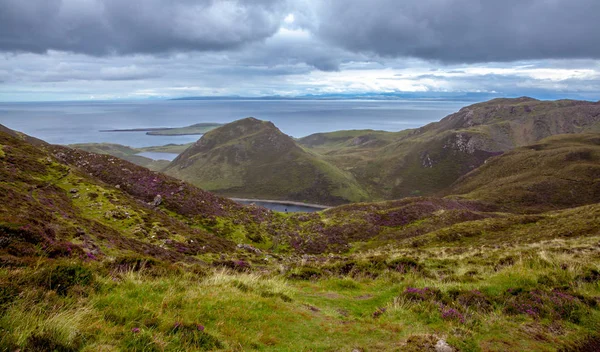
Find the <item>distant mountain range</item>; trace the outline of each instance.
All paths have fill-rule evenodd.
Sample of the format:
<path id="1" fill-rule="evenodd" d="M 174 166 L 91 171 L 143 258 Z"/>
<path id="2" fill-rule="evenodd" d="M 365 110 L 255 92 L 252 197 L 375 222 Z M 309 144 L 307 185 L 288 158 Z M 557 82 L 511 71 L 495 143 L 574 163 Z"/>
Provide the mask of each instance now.
<path id="1" fill-rule="evenodd" d="M 175 98 L 170 100 L 263 100 L 400 100 L 406 99 L 443 100 L 474 101 L 481 101 L 490 99 L 500 96 L 494 93 L 431 93 L 427 94 L 419 93 L 401 93 L 391 92 L 389 93 L 341 93 L 319 94 L 309 94 L 293 96 L 274 95 L 253 97 L 237 96 L 203 96 Z"/>
<path id="2" fill-rule="evenodd" d="M 279 95 L 255 96 L 240 96 L 236 95 L 230 96 L 196 96 L 173 98 L 169 100 L 179 101 L 192 100 L 403 100 L 407 99 L 414 100 L 441 100 L 454 101 L 481 102 L 501 97 L 507 97 L 503 94 L 494 92 L 430 92 L 426 93 L 418 92 L 371 92 L 367 93 L 339 93 L 317 94 L 308 94 L 291 96 Z M 564 95 L 555 94 L 544 92 L 540 92 L 535 96 L 539 99 L 549 100 L 564 99 Z M 582 99 L 579 95 L 573 94 L 572 99 Z M 515 95 L 514 98 L 520 97 Z"/>

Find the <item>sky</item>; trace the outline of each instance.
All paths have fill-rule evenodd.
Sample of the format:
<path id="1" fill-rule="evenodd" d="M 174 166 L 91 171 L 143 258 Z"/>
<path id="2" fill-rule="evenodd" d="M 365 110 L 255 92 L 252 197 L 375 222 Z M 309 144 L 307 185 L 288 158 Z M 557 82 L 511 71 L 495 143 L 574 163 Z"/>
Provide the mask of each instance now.
<path id="1" fill-rule="evenodd" d="M 600 0 L 212 0 L 0 0 L 0 101 L 106 100 L 115 99 L 159 99 L 193 96 L 237 96 L 254 97 L 280 95 L 286 97 L 313 95 L 409 94 L 426 97 L 471 95 L 522 96 L 600 100 Z"/>

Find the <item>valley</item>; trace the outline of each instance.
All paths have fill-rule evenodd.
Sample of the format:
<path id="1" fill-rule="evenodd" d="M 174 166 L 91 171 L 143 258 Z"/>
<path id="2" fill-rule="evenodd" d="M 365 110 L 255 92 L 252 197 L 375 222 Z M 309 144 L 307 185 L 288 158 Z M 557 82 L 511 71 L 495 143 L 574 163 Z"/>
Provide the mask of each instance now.
<path id="1" fill-rule="evenodd" d="M 124 152 L 129 147 L 88 144 L 73 146 L 86 150 L 111 154 L 189 182 L 204 189 L 229 197 L 282 200 L 331 205 L 365 201 L 379 201 L 412 196 L 440 195 L 462 176 L 482 165 L 489 158 L 557 134 L 595 132 L 600 132 L 600 103 L 568 100 L 544 101 L 523 97 L 514 99 L 497 99 L 464 107 L 458 112 L 422 127 L 395 132 L 368 130 L 352 130 L 313 134 L 300 138 L 293 138 L 283 133 L 273 124 L 253 118 L 247 118 L 227 124 L 208 133 L 192 145 L 154 147 L 139 149 L 145 151 L 165 151 L 181 155 L 170 163 L 142 159 Z"/>

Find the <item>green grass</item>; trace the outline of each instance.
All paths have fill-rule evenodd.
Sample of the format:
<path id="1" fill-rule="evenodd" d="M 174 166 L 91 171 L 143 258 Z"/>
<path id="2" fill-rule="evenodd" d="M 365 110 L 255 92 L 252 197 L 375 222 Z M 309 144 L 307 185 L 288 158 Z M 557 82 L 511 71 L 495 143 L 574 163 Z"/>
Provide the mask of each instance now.
<path id="1" fill-rule="evenodd" d="M 354 259 L 371 258 L 375 255 L 413 257 L 425 266 L 423 271 L 400 272 L 385 269 L 376 279 L 365 273 L 342 275 L 326 275 L 317 280 L 287 280 L 275 264 L 260 273 L 244 272 L 238 273 L 216 268 L 199 276 L 187 270 L 156 275 L 149 271 L 109 271 L 92 263 L 82 265 L 94 267 L 95 285 L 70 287 L 65 295 L 58 295 L 30 279 L 20 279 L 24 291 L 3 308 L 5 312 L 0 321 L 0 328 L 5 332 L 0 340 L 0 348 L 31 348 L 38 343 L 74 350 L 93 351 L 101 350 L 174 351 L 194 349 L 285 351 L 332 351 L 341 349 L 383 350 L 418 349 L 441 338 L 464 351 L 513 351 L 530 350 L 553 351 L 562 346 L 575 343 L 596 332 L 600 322 L 600 310 L 594 300 L 600 293 L 599 281 L 590 281 L 583 276 L 591 268 L 599 269 L 597 242 L 600 238 L 574 239 L 561 242 L 543 242 L 506 249 L 489 250 L 482 247 L 464 247 L 462 252 L 442 247 L 418 249 L 395 248 L 360 254 Z M 577 298 L 574 315 L 555 318 L 508 312 L 513 296 L 506 293 L 510 289 L 551 291 L 559 289 Z M 485 310 L 462 305 L 454 292 L 467 292 L 479 290 L 491 302 Z M 440 299 L 413 301 L 406 295 L 407 288 L 426 288 L 440 290 Z M 34 277 L 39 269 L 3 270 L 3 277 Z M 463 318 L 445 318 L 440 304 L 458 309 Z M 512 261 L 498 268 L 498 255 L 515 257 Z M 582 248 L 576 253 L 563 252 L 567 248 Z M 294 265 L 307 265 L 298 260 Z M 547 306 L 551 310 L 562 306 Z M 476 274 L 464 275 L 475 270 Z"/>

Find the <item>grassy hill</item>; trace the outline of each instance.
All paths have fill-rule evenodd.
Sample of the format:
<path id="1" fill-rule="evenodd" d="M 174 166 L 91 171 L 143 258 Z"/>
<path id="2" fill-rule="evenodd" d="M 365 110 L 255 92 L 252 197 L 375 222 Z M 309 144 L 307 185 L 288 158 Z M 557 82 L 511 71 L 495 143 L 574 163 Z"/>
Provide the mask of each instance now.
<path id="1" fill-rule="evenodd" d="M 497 157 L 491 158 L 482 166 L 462 177 L 446 192 L 466 198 L 482 200 L 515 209 L 525 209 L 536 212 L 588 204 L 600 201 L 600 134 L 575 134 L 573 135 L 559 135 L 547 138 L 529 146 L 517 148 Z"/>
<path id="2" fill-rule="evenodd" d="M 348 204 L 317 213 L 280 214 L 255 206 L 243 206 L 197 188 L 188 183 L 111 156 L 32 141 L 18 133 L 0 133 L 0 351 L 121 351 L 241 350 L 286 351 L 306 350 L 413 351 L 595 351 L 600 345 L 600 202 L 593 186 L 597 164 L 597 134 L 556 136 L 488 160 L 483 166 L 456 182 L 447 197 L 415 197 L 385 202 Z M 559 182 L 549 190 L 563 191 L 559 178 L 575 180 L 583 186 L 570 188 L 568 202 L 553 197 L 523 198 L 529 201 L 507 201 L 523 184 L 526 188 Z M 265 133 L 255 120 L 226 134 L 195 144 L 202 158 L 202 145 L 209 142 L 227 150 L 227 141 L 241 145 L 238 134 Z M 275 139 L 283 151 L 290 141 L 269 133 L 243 142 Z M 507 182 L 508 171 L 516 174 L 514 183 Z M 334 143 L 346 143 L 360 136 L 354 135 Z M 503 193 L 493 189 L 507 186 Z"/>
<path id="3" fill-rule="evenodd" d="M 544 101 L 524 97 L 513 99 L 497 99 L 469 106 L 439 121 L 416 129 L 393 132 L 366 130 L 339 131 L 328 133 L 319 133 L 295 140 L 283 134 L 272 124 L 249 118 L 223 126 L 206 134 L 170 165 L 165 162 L 155 161 L 135 155 L 136 150 L 121 146 L 102 144 L 78 145 L 74 147 L 94 152 L 107 153 L 155 170 L 163 170 L 169 174 L 211 191 L 227 196 L 264 199 L 291 200 L 333 205 L 367 200 L 374 201 L 414 196 L 427 196 L 440 194 L 461 177 L 482 165 L 488 159 L 518 147 L 531 144 L 553 135 L 600 131 L 600 103 L 568 100 Z"/>
<path id="4" fill-rule="evenodd" d="M 376 131 L 342 131 L 312 135 L 298 140 L 301 145 L 314 151 L 328 162 L 352 174 L 361 185 L 369 192 L 371 199 L 394 199 L 409 196 L 435 194 L 449 186 L 460 177 L 481 165 L 489 158 L 519 146 L 523 146 L 555 134 L 591 132 L 600 131 L 600 103 L 564 100 L 558 101 L 541 101 L 529 98 L 497 99 L 469 106 L 439 121 L 420 128 L 395 133 Z"/>
<path id="5" fill-rule="evenodd" d="M 185 180 L 205 189 L 224 195 L 249 198 L 293 200 L 324 204 L 336 204 L 366 200 L 366 194 L 349 173 L 344 172 L 296 144 L 294 140 L 277 129 L 272 123 L 251 118 L 247 118 L 226 125 L 209 132 L 172 162 L 163 172 L 170 175 Z"/>

